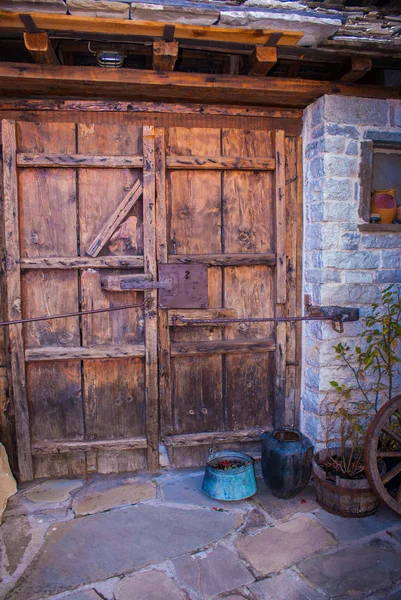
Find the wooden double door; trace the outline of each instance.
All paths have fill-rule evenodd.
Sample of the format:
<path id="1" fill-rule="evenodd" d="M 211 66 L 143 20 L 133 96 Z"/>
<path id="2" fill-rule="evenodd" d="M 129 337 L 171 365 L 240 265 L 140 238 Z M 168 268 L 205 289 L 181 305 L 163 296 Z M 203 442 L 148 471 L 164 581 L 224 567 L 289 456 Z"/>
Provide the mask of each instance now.
<path id="1" fill-rule="evenodd" d="M 20 480 L 38 477 L 116 472 L 159 467 L 159 443 L 165 444 L 172 464 L 182 466 L 203 463 L 210 447 L 236 446 L 251 449 L 262 431 L 278 424 L 297 424 L 297 406 L 299 333 L 295 324 L 262 322 L 184 324 L 174 319 L 174 314 L 189 319 L 261 318 L 299 314 L 300 146 L 298 138 L 286 138 L 283 131 L 205 127 L 155 127 L 138 124 L 112 124 L 61 122 L 2 122 L 7 298 L 7 317 L 11 320 L 131 306 L 117 310 L 16 324 L 9 327 L 10 366 L 9 373 L 14 405 Z M 207 269 L 207 308 L 159 308 L 157 288 L 141 291 L 121 288 L 121 276 L 157 283 L 159 264 L 205 265 Z"/>

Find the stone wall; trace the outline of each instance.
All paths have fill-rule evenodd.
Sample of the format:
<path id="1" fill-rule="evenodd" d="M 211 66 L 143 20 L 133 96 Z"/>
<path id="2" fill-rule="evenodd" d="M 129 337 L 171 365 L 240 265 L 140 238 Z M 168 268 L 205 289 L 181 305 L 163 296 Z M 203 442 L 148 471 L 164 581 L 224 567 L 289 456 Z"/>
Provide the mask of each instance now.
<path id="1" fill-rule="evenodd" d="M 358 215 L 361 192 L 359 172 L 361 164 L 361 142 L 370 139 L 385 139 L 389 141 L 401 141 L 401 102 L 325 95 L 305 110 L 303 139 L 304 143 L 304 278 L 303 293 L 311 295 L 313 304 L 324 305 L 358 306 L 362 316 L 366 314 L 370 304 L 380 299 L 381 290 L 391 282 L 401 282 L 401 233 L 373 233 L 359 231 L 358 224 L 362 222 Z M 333 347 L 340 340 L 354 342 L 358 339 L 363 322 L 344 323 L 344 334 L 336 333 L 329 323 L 306 322 L 303 330 L 302 399 L 301 429 L 315 440 L 322 440 L 322 422 L 318 412 L 324 398 L 331 387 L 329 382 L 334 379 L 341 382 L 347 374 L 338 370 Z M 401 388 L 401 380 L 396 386 Z"/>

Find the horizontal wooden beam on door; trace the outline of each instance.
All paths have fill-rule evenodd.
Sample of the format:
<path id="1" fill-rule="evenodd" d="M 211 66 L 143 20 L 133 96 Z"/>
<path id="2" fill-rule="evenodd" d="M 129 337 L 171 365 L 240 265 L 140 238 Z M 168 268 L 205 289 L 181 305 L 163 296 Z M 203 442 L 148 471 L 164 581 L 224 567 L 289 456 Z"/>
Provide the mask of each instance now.
<path id="1" fill-rule="evenodd" d="M 145 346 L 141 344 L 136 345 L 104 346 L 98 346 L 89 348 L 83 347 L 52 347 L 30 348 L 25 350 L 25 359 L 27 362 L 63 360 L 84 360 L 121 358 L 136 357 L 141 358 L 145 356 Z"/>
<path id="2" fill-rule="evenodd" d="M 184 102 L 196 102 L 304 107 L 324 94 L 338 94 L 376 98 L 397 99 L 401 98 L 401 89 L 387 87 L 272 77 L 255 77 L 192 73 L 170 72 L 159 73 L 154 71 L 127 69 L 102 69 L 98 67 L 86 67 L 48 66 L 12 63 L 0 63 L 0 86 L 3 96 L 29 96 L 34 94 L 40 97 L 65 96 L 108 98 L 113 97 L 116 101 L 133 99 L 150 100 L 174 100 Z"/>
<path id="3" fill-rule="evenodd" d="M 143 168 L 143 156 L 102 156 L 78 154 L 63 155 L 47 154 L 19 153 L 17 156 L 17 167 L 38 167 L 42 168 L 51 167 L 78 168 Z"/>
<path id="4" fill-rule="evenodd" d="M 256 352 L 275 352 L 276 346 L 273 338 L 266 338 L 264 339 L 242 340 L 219 340 L 203 342 L 177 342 L 171 343 L 171 356 L 181 356 L 203 354 L 222 354 L 233 353 Z"/>
<path id="5" fill-rule="evenodd" d="M 235 309 L 221 308 L 214 309 L 208 308 L 210 309 L 170 309 L 168 312 L 168 322 L 169 326 L 176 326 L 180 327 L 197 326 L 207 327 L 212 326 L 221 326 L 221 324 L 191 324 L 183 323 L 177 320 L 173 322 L 172 317 L 179 314 L 181 317 L 189 319 L 223 319 L 236 318 L 236 313 Z"/>
<path id="6" fill-rule="evenodd" d="M 92 18 L 71 15 L 67 17 L 63 14 L 37 13 L 31 12 L 34 23 L 38 29 L 49 32 L 62 32 L 75 34 L 75 37 L 82 37 L 82 34 L 100 34 L 106 39 L 110 36 L 118 36 L 132 40 L 136 37 L 145 38 L 163 38 L 166 25 L 170 27 L 171 23 L 149 21 L 139 21 L 120 19 Z M 229 27 L 209 26 L 197 26 L 181 24 L 175 24 L 174 36 L 175 40 L 194 40 L 211 41 L 241 44 L 267 44 L 276 31 L 266 29 L 249 29 Z M 20 13 L 8 11 L 0 11 L 1 28 L 11 30 L 23 31 L 25 27 L 20 17 Z M 303 36 L 303 32 L 295 31 L 282 31 L 277 45 L 290 46 L 295 45 Z"/>
<path id="7" fill-rule="evenodd" d="M 163 436 L 163 442 L 166 446 L 181 447 L 191 447 L 201 445 L 208 445 L 214 443 L 227 443 L 244 442 L 259 441 L 261 435 L 265 430 L 265 428 L 255 428 L 251 429 L 232 431 L 219 431 L 200 433 L 194 433 L 177 435 Z"/>
<path id="8" fill-rule="evenodd" d="M 273 253 L 254 253 L 225 253 L 227 254 L 179 255 L 168 255 L 168 262 L 174 264 L 205 264 L 211 266 L 224 266 L 261 265 L 274 266 L 276 263 L 276 255 Z"/>
<path id="9" fill-rule="evenodd" d="M 32 443 L 32 455 L 41 455 L 62 454 L 77 451 L 94 451 L 99 450 L 116 451 L 142 449 L 147 449 L 147 440 L 143 437 L 133 437 L 129 438 L 118 438 L 109 440 L 71 441 L 57 440 L 38 442 Z"/>
<path id="10" fill-rule="evenodd" d="M 141 269 L 144 265 L 144 257 L 139 255 L 133 256 L 106 256 L 91 258 L 93 257 L 52 257 L 24 258 L 20 259 L 21 270 L 38 269 L 82 269 L 93 268 L 97 269 L 101 268 L 136 269 Z"/>
<path id="11" fill-rule="evenodd" d="M 274 170 L 276 162 L 274 158 L 252 158 L 232 157 L 210 156 L 187 156 L 171 155 L 166 157 L 166 167 L 172 169 L 184 169 L 223 170 Z"/>

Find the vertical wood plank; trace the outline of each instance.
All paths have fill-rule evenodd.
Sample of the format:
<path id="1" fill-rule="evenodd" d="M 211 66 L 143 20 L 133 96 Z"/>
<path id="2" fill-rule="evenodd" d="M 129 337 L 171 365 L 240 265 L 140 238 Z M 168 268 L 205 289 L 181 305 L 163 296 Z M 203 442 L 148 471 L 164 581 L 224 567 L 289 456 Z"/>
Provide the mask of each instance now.
<path id="1" fill-rule="evenodd" d="M 286 280 L 287 294 L 285 316 L 297 316 L 298 301 L 297 292 L 297 254 L 298 234 L 297 221 L 298 217 L 297 206 L 298 167 L 297 162 L 297 138 L 286 138 L 285 142 L 286 160 L 286 240 L 287 274 Z M 295 407 L 297 358 L 296 354 L 298 331 L 298 323 L 289 321 L 286 325 L 286 359 L 285 382 L 286 387 L 285 398 L 285 424 L 294 428 L 296 415 Z"/>
<path id="2" fill-rule="evenodd" d="M 172 170 L 167 173 L 167 193 L 169 254 L 203 254 L 222 251 L 222 239 L 221 224 L 222 218 L 221 173 L 217 171 L 176 171 Z M 223 356 L 210 354 L 205 356 L 186 356 L 174 357 L 171 364 L 172 412 L 173 433 L 190 433 L 223 429 L 224 423 L 223 382 Z M 213 128 L 195 128 L 178 127 L 167 129 L 168 135 L 166 142 L 167 154 L 186 155 L 219 155 L 221 147 L 221 130 Z M 174 341 L 210 341 L 222 339 L 222 329 L 206 327 L 180 327 L 170 331 Z M 222 268 L 208 268 L 208 305 L 216 309 L 222 307 Z"/>
<path id="3" fill-rule="evenodd" d="M 19 238 L 19 221 L 16 152 L 16 127 L 13 121 L 2 120 L 3 168 L 4 212 L 6 261 L 7 309 L 7 320 L 21 319 L 21 276 L 19 264 L 20 253 Z M 22 325 L 14 325 L 9 327 L 8 338 L 10 353 L 10 364 L 12 389 L 16 422 L 17 448 L 20 481 L 27 481 L 33 479 L 33 469 L 30 442 L 29 417 L 26 390 L 26 378 L 24 358 L 24 348 L 22 330 Z"/>
<path id="4" fill-rule="evenodd" d="M 150 290 L 144 293 L 148 301 L 145 307 L 145 343 L 146 405 L 147 455 L 148 469 L 152 471 L 157 470 L 159 466 L 158 444 L 159 438 L 158 389 L 158 357 L 157 312 L 157 290 Z M 143 208 L 144 230 L 144 263 L 145 273 L 150 274 L 156 281 L 157 277 L 156 236 L 156 214 L 155 203 L 156 199 L 155 176 L 155 132 L 153 126 L 143 126 L 143 154 L 144 158 L 143 177 Z"/>
<path id="5" fill-rule="evenodd" d="M 170 335 L 170 330 L 168 322 L 168 310 L 158 310 L 158 317 L 159 341 L 159 383 L 160 417 L 161 434 L 166 435 L 172 433 L 172 406 L 171 383 Z M 158 263 L 166 264 L 168 260 L 167 227 L 166 177 L 165 154 L 165 133 L 164 128 L 155 128 L 155 149 L 156 153 L 155 157 L 156 173 L 156 245 L 157 259 Z"/>
<path id="6" fill-rule="evenodd" d="M 285 317 L 285 304 L 287 296 L 286 232 L 286 211 L 285 168 L 285 136 L 284 131 L 275 131 L 275 152 L 276 160 L 275 183 L 275 218 L 276 262 L 276 308 L 275 313 L 277 317 Z M 275 380 L 275 427 L 280 427 L 286 425 L 286 380 L 287 332 L 286 323 L 278 322 L 276 326 Z"/>
<path id="7" fill-rule="evenodd" d="M 275 132 L 275 152 L 276 160 L 275 183 L 275 210 L 276 232 L 276 253 L 277 257 L 276 266 L 276 304 L 284 304 L 286 301 L 286 250 L 285 245 L 286 241 L 285 212 L 286 203 L 285 182 L 285 136 L 284 131 L 280 130 Z"/>

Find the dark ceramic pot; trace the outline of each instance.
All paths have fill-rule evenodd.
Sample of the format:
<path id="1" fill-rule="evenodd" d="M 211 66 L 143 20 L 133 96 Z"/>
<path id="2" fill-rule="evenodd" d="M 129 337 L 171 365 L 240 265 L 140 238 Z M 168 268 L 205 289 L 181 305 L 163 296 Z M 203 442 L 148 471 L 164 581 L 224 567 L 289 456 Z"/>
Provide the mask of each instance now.
<path id="1" fill-rule="evenodd" d="M 311 464 L 313 453 L 313 446 L 310 440 L 297 430 L 290 428 L 284 428 L 262 434 L 262 456 L 261 463 L 263 479 L 274 495 L 280 498 L 291 498 L 298 494 L 308 483 L 311 473 Z"/>

